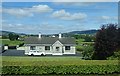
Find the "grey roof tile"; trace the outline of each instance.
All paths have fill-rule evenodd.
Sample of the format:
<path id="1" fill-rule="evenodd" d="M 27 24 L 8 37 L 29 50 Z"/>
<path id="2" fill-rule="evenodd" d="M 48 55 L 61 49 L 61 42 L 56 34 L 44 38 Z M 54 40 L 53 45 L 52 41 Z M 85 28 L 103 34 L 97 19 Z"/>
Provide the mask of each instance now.
<path id="1" fill-rule="evenodd" d="M 59 39 L 58 37 L 44 37 L 40 38 L 36 37 L 29 37 L 25 39 L 25 44 L 53 44 L 58 40 L 63 44 L 75 44 L 75 39 L 70 37 L 63 37 Z"/>

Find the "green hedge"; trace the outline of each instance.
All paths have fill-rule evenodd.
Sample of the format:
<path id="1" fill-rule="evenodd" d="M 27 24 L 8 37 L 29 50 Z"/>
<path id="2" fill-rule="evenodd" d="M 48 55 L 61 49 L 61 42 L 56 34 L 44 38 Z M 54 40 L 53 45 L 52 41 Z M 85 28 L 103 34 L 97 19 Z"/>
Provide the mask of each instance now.
<path id="1" fill-rule="evenodd" d="M 68 74 L 66 75 L 71 74 L 109 74 L 116 73 L 120 73 L 120 72 L 119 68 L 120 69 L 119 65 L 61 65 L 57 66 L 3 66 L 2 69 L 2 74 L 13 75 L 11 74 L 16 75 L 32 75 L 30 74 L 34 75 L 38 75 L 43 74 L 43 75 L 48 74 L 64 74 L 62 75 Z"/>

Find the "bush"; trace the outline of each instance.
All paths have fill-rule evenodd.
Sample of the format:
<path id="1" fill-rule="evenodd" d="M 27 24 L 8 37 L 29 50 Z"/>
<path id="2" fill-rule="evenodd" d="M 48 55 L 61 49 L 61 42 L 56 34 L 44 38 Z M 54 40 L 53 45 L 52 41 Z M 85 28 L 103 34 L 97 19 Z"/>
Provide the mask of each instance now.
<path id="1" fill-rule="evenodd" d="M 85 38 L 85 42 L 91 42 L 92 41 L 91 37 L 87 36 Z"/>
<path id="2" fill-rule="evenodd" d="M 114 54 L 106 59 L 110 60 L 119 60 L 120 56 L 120 51 L 119 50 L 115 52 L 114 53 Z"/>
<path id="3" fill-rule="evenodd" d="M 39 75 L 44 74 L 42 75 L 54 74 L 58 74 L 56 75 L 60 74 L 64 75 L 69 74 L 109 74 L 116 73 L 120 73 L 120 72 L 119 68 L 120 69 L 119 65 L 59 65 L 57 66 L 3 66 L 2 69 L 2 74 L 4 75 L 8 74 L 6 75 Z"/>
<path id="4" fill-rule="evenodd" d="M 83 50 L 83 48 L 78 48 L 80 47 L 76 48 L 77 51 L 82 52 Z"/>
<path id="5" fill-rule="evenodd" d="M 94 54 L 94 50 L 93 46 L 87 46 L 83 49 L 84 51 L 82 53 L 83 58 L 87 60 L 91 60 L 92 58 L 93 52 Z"/>

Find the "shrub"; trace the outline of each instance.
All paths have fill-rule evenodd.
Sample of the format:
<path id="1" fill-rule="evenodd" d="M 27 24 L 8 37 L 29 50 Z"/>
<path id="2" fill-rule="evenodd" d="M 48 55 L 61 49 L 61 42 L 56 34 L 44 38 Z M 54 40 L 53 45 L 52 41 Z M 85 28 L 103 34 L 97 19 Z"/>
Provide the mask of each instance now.
<path id="1" fill-rule="evenodd" d="M 87 59 L 91 60 L 92 58 L 93 52 L 94 54 L 94 50 L 93 46 L 87 46 L 83 49 L 84 51 L 82 53 L 84 59 L 89 60 Z"/>
<path id="2" fill-rule="evenodd" d="M 120 51 L 119 50 L 115 52 L 114 53 L 114 54 L 106 59 L 110 60 L 119 60 L 120 56 Z"/>
<path id="3" fill-rule="evenodd" d="M 80 47 L 76 48 L 76 50 L 80 52 L 83 51 L 83 48 L 78 48 Z"/>
<path id="4" fill-rule="evenodd" d="M 61 74 L 63 75 L 68 74 L 109 74 L 116 73 L 120 73 L 120 71 L 117 69 L 120 69 L 119 65 L 59 65 L 57 66 L 3 66 L 2 69 L 2 74 L 13 75 L 11 74 L 18 75 L 39 75 L 44 74 L 42 75 L 54 74 L 58 74 L 56 75 Z"/>

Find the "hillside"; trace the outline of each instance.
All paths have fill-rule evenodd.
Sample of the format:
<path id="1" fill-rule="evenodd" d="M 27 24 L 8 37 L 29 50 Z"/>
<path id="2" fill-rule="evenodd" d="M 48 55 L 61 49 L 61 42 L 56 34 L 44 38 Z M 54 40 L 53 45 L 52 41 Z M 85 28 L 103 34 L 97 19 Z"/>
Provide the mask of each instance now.
<path id="1" fill-rule="evenodd" d="M 82 31 L 74 31 L 68 33 L 70 34 L 94 34 L 99 30 L 86 30 Z"/>
<path id="2" fill-rule="evenodd" d="M 94 34 L 99 30 L 86 30 L 82 31 L 73 31 L 65 33 L 62 33 L 64 37 L 65 36 L 69 36 L 75 34 Z M 14 33 L 20 35 L 28 35 L 24 33 L 19 33 L 7 31 L 0 31 L 0 35 L 5 35 L 5 36 L 9 34 L 10 33 Z M 50 35 L 55 35 L 56 36 L 58 34 L 52 34 Z"/>
<path id="3" fill-rule="evenodd" d="M 0 37 L 2 35 L 6 36 L 10 33 L 12 33 L 20 35 L 27 35 L 23 33 L 19 33 L 8 31 L 0 31 Z"/>

